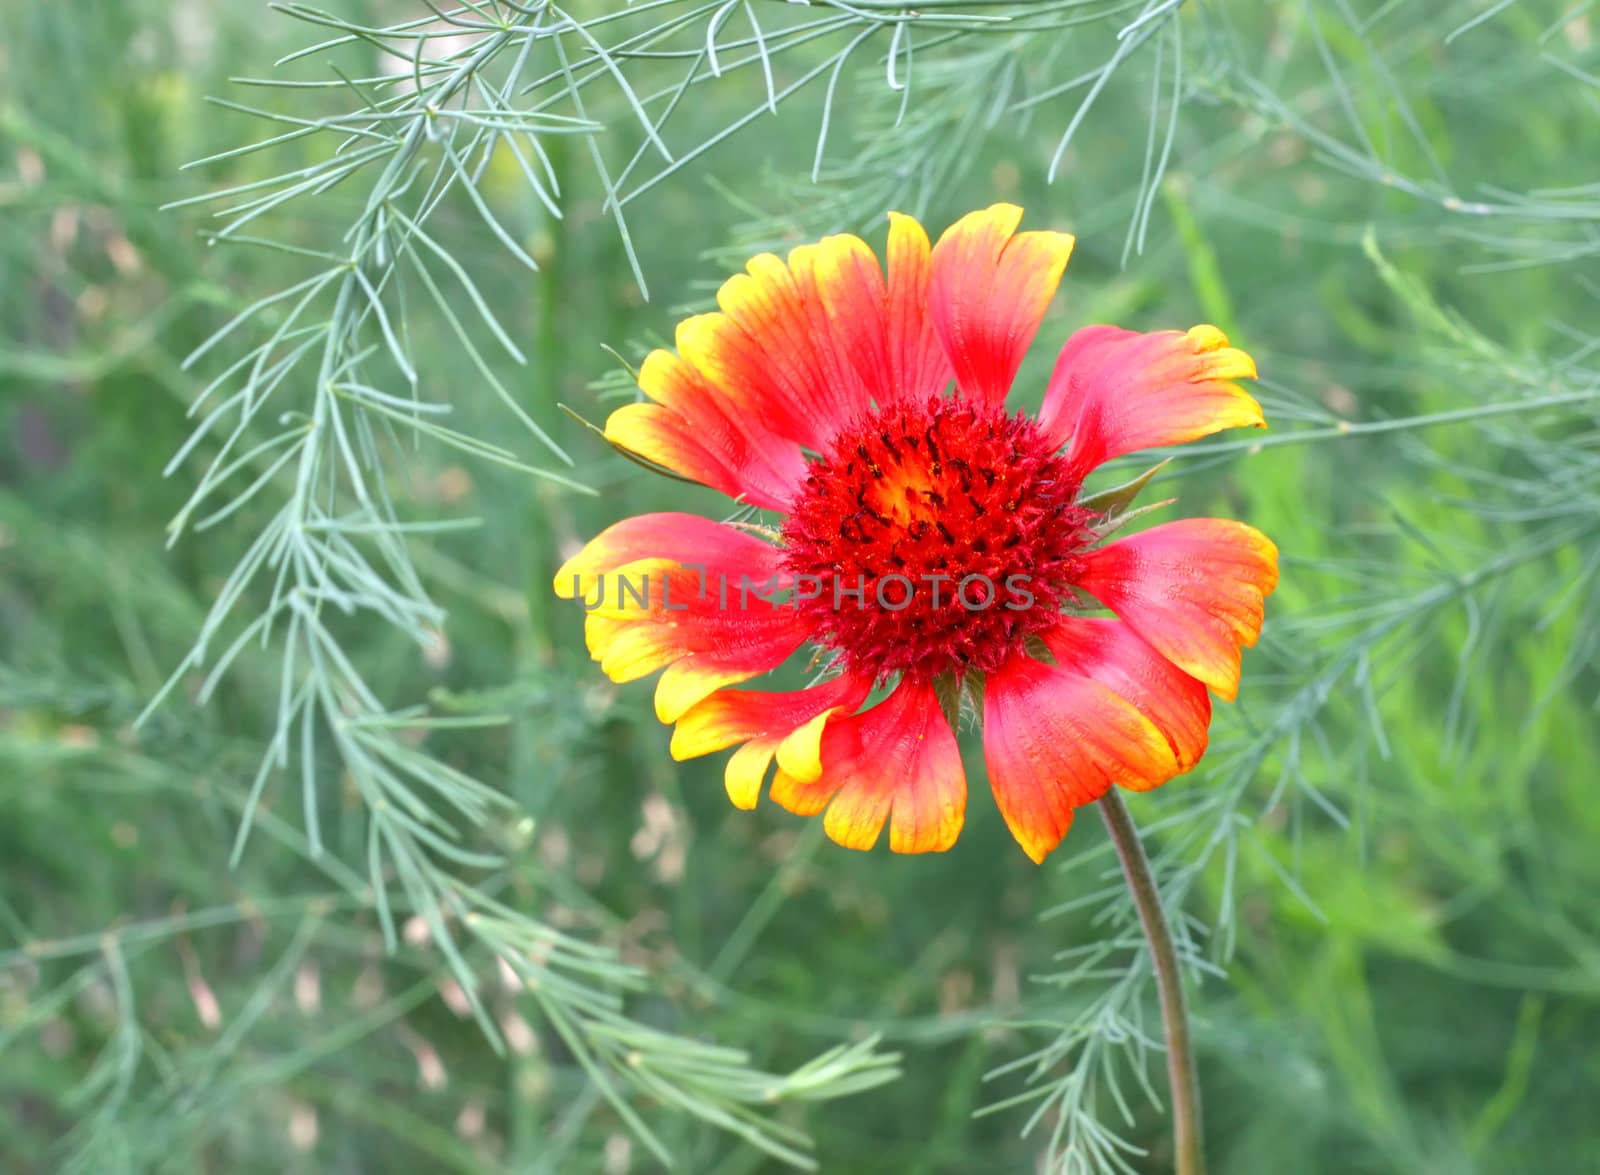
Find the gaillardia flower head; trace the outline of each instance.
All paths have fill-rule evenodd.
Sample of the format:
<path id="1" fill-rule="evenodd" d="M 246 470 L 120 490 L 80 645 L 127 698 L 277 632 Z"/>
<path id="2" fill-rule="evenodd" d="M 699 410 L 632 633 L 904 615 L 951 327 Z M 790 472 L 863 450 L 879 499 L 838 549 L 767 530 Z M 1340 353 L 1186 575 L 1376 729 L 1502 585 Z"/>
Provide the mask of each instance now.
<path id="1" fill-rule="evenodd" d="M 652 352 L 638 375 L 648 400 L 616 410 L 605 426 L 608 440 L 645 459 L 782 518 L 775 526 L 723 523 L 675 512 L 635 516 L 606 529 L 557 573 L 556 592 L 585 599 L 588 648 L 609 676 L 623 683 L 663 669 L 655 704 L 679 760 L 737 746 L 725 769 L 728 793 L 738 807 L 753 808 L 770 770 L 772 799 L 798 814 L 821 814 L 834 841 L 869 849 L 888 823 L 891 849 L 914 853 L 950 848 L 963 824 L 967 782 L 948 713 L 961 695 L 980 708 L 986 775 L 1005 821 L 1030 858 L 1040 862 L 1065 836 L 1076 811 L 1117 785 L 1147 790 L 1194 766 L 1206 748 L 1211 691 L 1231 701 L 1239 683 L 1241 647 L 1255 643 L 1277 574 L 1275 546 L 1251 526 L 1217 519 L 1179 520 L 1107 541 L 1128 496 L 1083 494 L 1084 477 L 1105 461 L 1137 450 L 1192 440 L 1229 427 L 1264 425 L 1259 404 L 1232 381 L 1255 376 L 1253 362 L 1213 327 L 1143 334 L 1103 325 L 1078 330 L 1062 348 L 1037 418 L 1007 412 L 1005 398 L 1067 263 L 1074 238 L 1057 232 L 1017 232 L 1021 209 L 1002 204 L 963 217 L 933 246 L 916 220 L 892 214 L 885 268 L 863 241 L 846 234 L 753 261 L 718 292 L 720 309 L 679 325 L 675 351 Z M 826 667 L 812 687 L 788 692 L 730 688 L 776 668 L 808 644 Z"/>

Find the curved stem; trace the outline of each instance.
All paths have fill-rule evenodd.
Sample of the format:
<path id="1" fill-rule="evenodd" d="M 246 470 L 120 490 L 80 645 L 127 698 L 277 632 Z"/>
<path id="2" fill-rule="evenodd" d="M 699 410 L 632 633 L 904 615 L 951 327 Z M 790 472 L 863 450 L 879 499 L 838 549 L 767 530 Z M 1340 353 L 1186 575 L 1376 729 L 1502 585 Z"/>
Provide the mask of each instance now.
<path id="1" fill-rule="evenodd" d="M 1132 819 L 1115 787 L 1097 802 L 1119 857 L 1151 951 L 1164 1026 L 1174 1129 L 1176 1175 L 1204 1175 L 1205 1169 L 1199 1088 L 1178 958 L 1150 864 Z"/>

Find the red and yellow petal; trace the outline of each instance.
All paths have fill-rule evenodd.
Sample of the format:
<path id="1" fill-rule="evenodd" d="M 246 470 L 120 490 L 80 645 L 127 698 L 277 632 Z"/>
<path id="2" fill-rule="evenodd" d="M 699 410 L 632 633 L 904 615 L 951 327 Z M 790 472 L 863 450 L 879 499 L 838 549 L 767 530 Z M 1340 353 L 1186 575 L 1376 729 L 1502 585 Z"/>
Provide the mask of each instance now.
<path id="1" fill-rule="evenodd" d="M 671 722 L 713 691 L 773 669 L 795 651 L 810 632 L 794 608 L 769 602 L 741 585 L 765 586 L 781 569 L 781 551 L 749 533 L 689 515 L 660 514 L 627 519 L 603 532 L 559 570 L 555 585 L 558 596 L 583 598 L 587 609 L 586 636 L 591 654 L 614 681 L 626 682 L 666 668 L 656 692 L 656 711 L 663 722 Z"/>
<path id="2" fill-rule="evenodd" d="M 657 716 L 664 723 L 672 723 L 701 700 L 725 686 L 743 682 L 775 668 L 795 652 L 808 634 L 789 608 L 770 606 L 732 624 L 719 610 L 677 614 L 675 620 L 647 614 L 635 620 L 590 613 L 584 623 L 589 653 L 611 680 L 624 684 L 665 668 L 654 695 Z"/>
<path id="3" fill-rule="evenodd" d="M 1090 326 L 1074 333 L 1060 352 L 1041 410 L 1040 424 L 1055 444 L 1070 444 L 1069 458 L 1080 475 L 1117 456 L 1142 449 L 1186 442 L 1232 427 L 1266 427 L 1260 404 L 1233 381 L 1256 378 L 1256 367 L 1248 354 L 1229 345 L 1226 336 L 1214 326 L 1202 325 L 1189 330 L 1139 333 L 1111 326 Z"/>
<path id="4" fill-rule="evenodd" d="M 1189 771 L 1205 753 L 1212 710 L 1207 687 L 1165 658 L 1123 621 L 1101 617 L 1064 616 L 1058 626 L 1041 635 L 1059 668 L 1096 680 L 1133 705 L 1161 731 L 1173 751 L 1178 772 Z M 1163 780 L 1150 779 L 1146 785 L 1155 786 Z"/>
<path id="5" fill-rule="evenodd" d="M 1057 846 L 1071 825 L 1075 809 L 1100 799 L 1114 784 L 1143 790 L 1171 777 L 1178 770 L 1173 750 L 1160 730 L 1136 708 L 1099 681 L 1018 655 L 986 679 L 984 710 L 984 754 L 991 788 L 1008 827 L 1028 856 L 1038 864 Z"/>
<path id="6" fill-rule="evenodd" d="M 867 712 L 829 721 L 821 733 L 819 778 L 809 781 L 797 778 L 780 766 L 772 785 L 772 799 L 791 811 L 808 816 L 825 810 L 824 831 L 844 847 L 866 850 L 874 847 L 886 822 L 890 825 L 890 850 L 902 853 L 945 851 L 955 843 L 963 823 L 966 794 L 965 775 L 957 743 L 930 684 L 903 679 L 894 692 Z"/>
<path id="7" fill-rule="evenodd" d="M 762 784 L 775 756 L 789 769 L 815 779 L 821 772 L 819 745 L 825 723 L 835 715 L 855 712 L 870 691 L 871 681 L 845 675 L 806 689 L 786 691 L 719 690 L 680 716 L 670 744 L 674 759 L 688 759 L 744 743 L 729 760 L 725 772 L 725 782 L 731 802 L 743 809 L 755 808 Z"/>
<path id="8" fill-rule="evenodd" d="M 663 512 L 634 516 L 615 523 L 587 543 L 580 552 L 568 559 L 556 573 L 553 587 L 558 598 L 589 600 L 608 575 L 627 565 L 649 559 L 661 559 L 680 565 L 724 569 L 740 567 L 753 579 L 775 573 L 780 566 L 778 550 L 747 531 L 692 514 Z M 617 582 L 604 582 L 605 596 L 592 602 L 599 604 L 619 596 Z"/>
<path id="9" fill-rule="evenodd" d="M 1118 615 L 1162 655 L 1230 701 L 1236 696 L 1241 668 L 1241 647 L 1255 644 L 1263 621 L 1264 599 L 1278 583 L 1277 547 L 1260 532 L 1243 523 L 1217 519 L 1189 519 L 1157 526 L 1083 555 L 1076 584 Z"/>
<path id="10" fill-rule="evenodd" d="M 933 326 L 929 308 L 929 287 L 931 271 L 931 247 L 926 231 L 914 218 L 891 211 L 887 253 L 887 342 L 890 373 L 887 386 L 875 393 L 882 405 L 897 399 L 918 400 L 943 391 L 953 377 L 953 369 Z"/>
<path id="11" fill-rule="evenodd" d="M 825 238 L 817 244 L 798 247 L 789 254 L 789 267 L 801 289 L 812 291 L 825 313 L 825 327 L 838 363 L 854 375 L 854 398 L 859 410 L 890 381 L 887 323 L 888 291 L 877 257 L 866 243 L 851 234 Z"/>
<path id="12" fill-rule="evenodd" d="M 770 671 L 788 658 L 811 633 L 794 608 L 750 596 L 740 608 L 735 588 L 723 599 L 720 585 L 733 579 L 733 568 L 703 572 L 698 568 L 683 568 L 662 560 L 645 560 L 620 568 L 616 578 L 634 586 L 617 598 L 590 609 L 586 622 L 591 654 L 611 678 L 622 683 L 664 668 L 655 693 L 656 714 L 663 723 L 671 723 L 712 692 Z"/>
<path id="13" fill-rule="evenodd" d="M 612 413 L 605 426 L 606 440 L 732 497 L 767 509 L 784 510 L 804 477 L 804 457 L 798 445 L 773 432 L 766 421 L 708 383 L 693 367 L 669 351 L 657 350 L 648 355 L 639 373 L 639 386 L 655 402 L 626 405 Z"/>
<path id="14" fill-rule="evenodd" d="M 714 386 L 783 437 L 820 451 L 844 427 L 869 407 L 868 379 L 882 379 L 886 370 L 885 322 L 887 294 L 871 250 L 854 236 L 840 235 L 792 250 L 788 264 L 771 254 L 760 254 L 718 290 L 719 313 L 699 315 L 680 323 L 676 338 L 678 352 Z"/>
<path id="15" fill-rule="evenodd" d="M 1015 233 L 1023 212 L 1016 205 L 1000 204 L 966 215 L 947 230 L 932 251 L 929 300 L 932 321 L 954 371 L 958 388 L 964 396 L 996 407 L 1002 404 L 1061 278 L 1075 241 L 1071 235 L 1055 232 Z"/>

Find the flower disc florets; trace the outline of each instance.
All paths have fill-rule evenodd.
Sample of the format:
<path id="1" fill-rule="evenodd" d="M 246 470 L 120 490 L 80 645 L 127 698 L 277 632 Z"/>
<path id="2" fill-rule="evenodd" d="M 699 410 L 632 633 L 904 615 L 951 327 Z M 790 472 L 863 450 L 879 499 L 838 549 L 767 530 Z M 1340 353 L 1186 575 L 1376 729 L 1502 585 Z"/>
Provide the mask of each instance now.
<path id="1" fill-rule="evenodd" d="M 991 671 L 1020 649 L 1028 636 L 1054 624 L 1069 592 L 1065 585 L 1073 561 L 1088 543 L 1090 513 L 1074 504 L 1080 483 L 1034 421 L 960 399 L 934 396 L 921 403 L 890 405 L 842 431 L 823 458 L 814 463 L 783 530 L 787 568 L 799 583 L 812 585 L 801 603 L 821 643 L 839 651 L 852 667 L 879 677 L 898 671 L 926 680 L 945 671 Z"/>

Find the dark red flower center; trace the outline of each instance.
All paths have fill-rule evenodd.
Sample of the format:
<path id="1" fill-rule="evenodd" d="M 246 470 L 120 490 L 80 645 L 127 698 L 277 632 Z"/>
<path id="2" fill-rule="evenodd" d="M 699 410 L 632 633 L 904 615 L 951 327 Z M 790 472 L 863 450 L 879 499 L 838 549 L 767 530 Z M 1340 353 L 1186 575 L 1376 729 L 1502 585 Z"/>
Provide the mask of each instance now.
<path id="1" fill-rule="evenodd" d="M 787 568 L 796 581 L 798 605 L 814 624 L 817 643 L 838 650 L 852 668 L 883 676 L 900 671 L 925 680 L 946 671 L 993 671 L 1031 635 L 1051 625 L 1069 595 L 1072 563 L 1089 542 L 1091 513 L 1075 504 L 1080 482 L 1031 419 L 936 395 L 922 404 L 894 406 L 877 411 L 841 433 L 826 454 L 811 464 L 807 481 L 783 528 Z"/>

